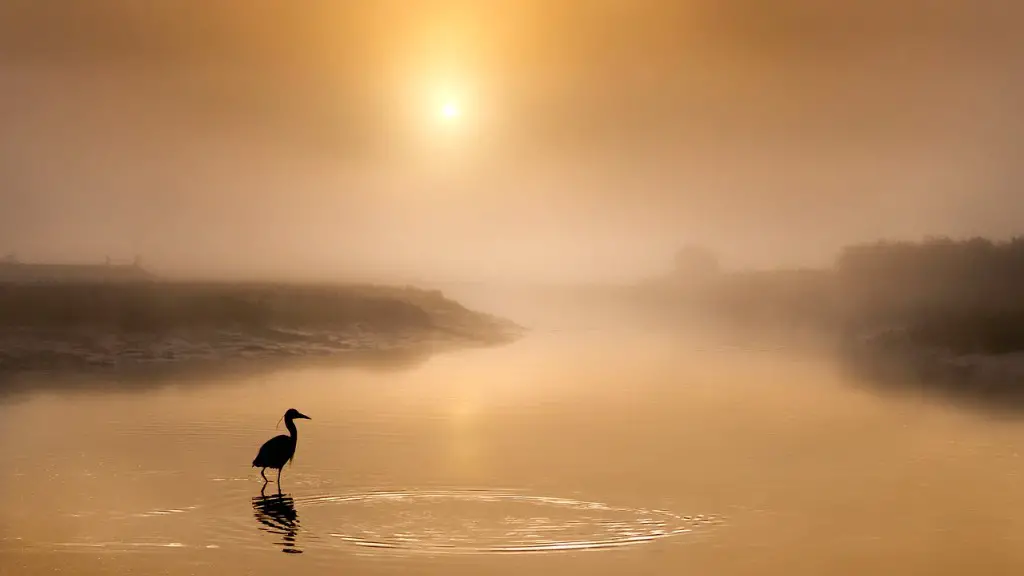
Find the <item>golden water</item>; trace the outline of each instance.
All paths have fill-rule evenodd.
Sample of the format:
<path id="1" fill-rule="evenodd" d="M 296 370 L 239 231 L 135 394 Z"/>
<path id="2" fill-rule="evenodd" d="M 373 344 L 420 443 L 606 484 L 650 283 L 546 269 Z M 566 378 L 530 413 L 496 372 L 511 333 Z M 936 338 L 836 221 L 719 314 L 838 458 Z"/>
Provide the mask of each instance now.
<path id="1" fill-rule="evenodd" d="M 0 495 L 0 574 L 396 574 L 787 574 L 1022 574 L 1024 565 L 1024 425 L 922 400 L 877 397 L 825 360 L 782 351 L 707 346 L 675 336 L 625 331 L 594 331 L 532 335 L 508 347 L 440 354 L 419 365 L 295 369 L 265 374 L 187 376 L 140 382 L 61 381 L 40 377 L 0 397 Z M 249 462 L 289 406 L 313 417 L 300 422 L 297 458 L 284 472 L 282 486 L 263 484 Z"/>

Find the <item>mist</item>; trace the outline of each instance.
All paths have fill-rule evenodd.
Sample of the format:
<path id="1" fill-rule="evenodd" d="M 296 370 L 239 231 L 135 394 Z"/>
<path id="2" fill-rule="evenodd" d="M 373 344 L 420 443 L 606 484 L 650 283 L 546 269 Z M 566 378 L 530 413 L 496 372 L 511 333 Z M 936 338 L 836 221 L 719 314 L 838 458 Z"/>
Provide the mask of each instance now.
<path id="1" fill-rule="evenodd" d="M 0 454 L 0 573 L 37 574 L 554 574 L 1019 575 L 1024 571 L 1024 222 L 1024 4 L 1010 0 L 53 0 L 0 0 Z"/>
<path id="2" fill-rule="evenodd" d="M 774 2 L 502 2 L 484 7 L 472 2 L 205 2 L 68 1 L 55 9 L 27 0 L 7 0 L 0 10 L 0 249 L 28 261 L 90 262 L 141 255 L 147 266 L 166 275 L 400 281 L 481 280 L 565 282 L 628 280 L 663 273 L 680 245 L 698 243 L 714 247 L 728 268 L 816 266 L 831 262 L 842 245 L 881 238 L 912 239 L 930 235 L 1008 237 L 1024 225 L 1024 198 L 1019 194 L 1024 56 L 1020 8 L 1012 2 L 848 2 L 824 4 L 801 0 Z M 456 92 L 465 112 L 457 125 L 438 126 L 432 106 L 438 90 Z"/>

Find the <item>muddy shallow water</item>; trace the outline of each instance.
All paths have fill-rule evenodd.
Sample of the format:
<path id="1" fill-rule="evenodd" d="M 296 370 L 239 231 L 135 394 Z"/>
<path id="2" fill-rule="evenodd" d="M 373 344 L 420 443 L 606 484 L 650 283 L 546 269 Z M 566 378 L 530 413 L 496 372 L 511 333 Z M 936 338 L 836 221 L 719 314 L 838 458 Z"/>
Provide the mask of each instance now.
<path id="1" fill-rule="evenodd" d="M 539 331 L 511 346 L 440 354 L 421 364 L 396 367 L 324 367 L 135 382 L 55 382 L 39 376 L 23 394 L 0 396 L 0 491 L 0 573 L 147 574 L 521 574 L 530 571 L 566 574 L 964 574 L 1019 574 L 1024 561 L 1024 425 L 920 399 L 877 397 L 825 360 L 777 350 L 715 345 L 673 335 L 634 331 Z M 284 473 L 282 485 L 265 486 L 249 462 L 289 406 L 313 417 L 300 422 L 296 460 Z"/>

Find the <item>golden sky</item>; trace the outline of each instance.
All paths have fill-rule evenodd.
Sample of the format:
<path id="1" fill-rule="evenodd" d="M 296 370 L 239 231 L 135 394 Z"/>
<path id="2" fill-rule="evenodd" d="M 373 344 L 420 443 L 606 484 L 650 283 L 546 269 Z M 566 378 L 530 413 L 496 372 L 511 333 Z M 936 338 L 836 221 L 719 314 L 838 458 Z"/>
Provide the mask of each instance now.
<path id="1" fill-rule="evenodd" d="M 1024 230 L 1019 103 L 1024 95 L 1023 9 L 1010 0 L 879 0 L 501 1 L 69 0 L 58 4 L 7 0 L 0 4 L 0 191 L 0 248 L 39 258 L 90 258 L 139 252 L 165 268 L 211 272 L 341 273 L 568 278 L 625 277 L 658 269 L 678 244 L 695 240 L 714 246 L 734 266 L 827 263 L 839 245 L 857 240 L 938 233 L 1006 235 Z M 461 115 L 447 124 L 437 121 L 441 104 L 457 100 Z"/>

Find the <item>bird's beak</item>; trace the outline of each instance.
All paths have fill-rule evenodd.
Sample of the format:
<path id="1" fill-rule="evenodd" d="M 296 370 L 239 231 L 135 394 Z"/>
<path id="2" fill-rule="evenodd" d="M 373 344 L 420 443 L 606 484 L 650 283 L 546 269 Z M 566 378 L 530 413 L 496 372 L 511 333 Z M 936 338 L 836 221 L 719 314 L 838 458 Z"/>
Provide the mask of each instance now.
<path id="1" fill-rule="evenodd" d="M 310 417 L 300 413 L 296 416 L 296 418 L 307 419 L 311 420 L 311 418 Z"/>

